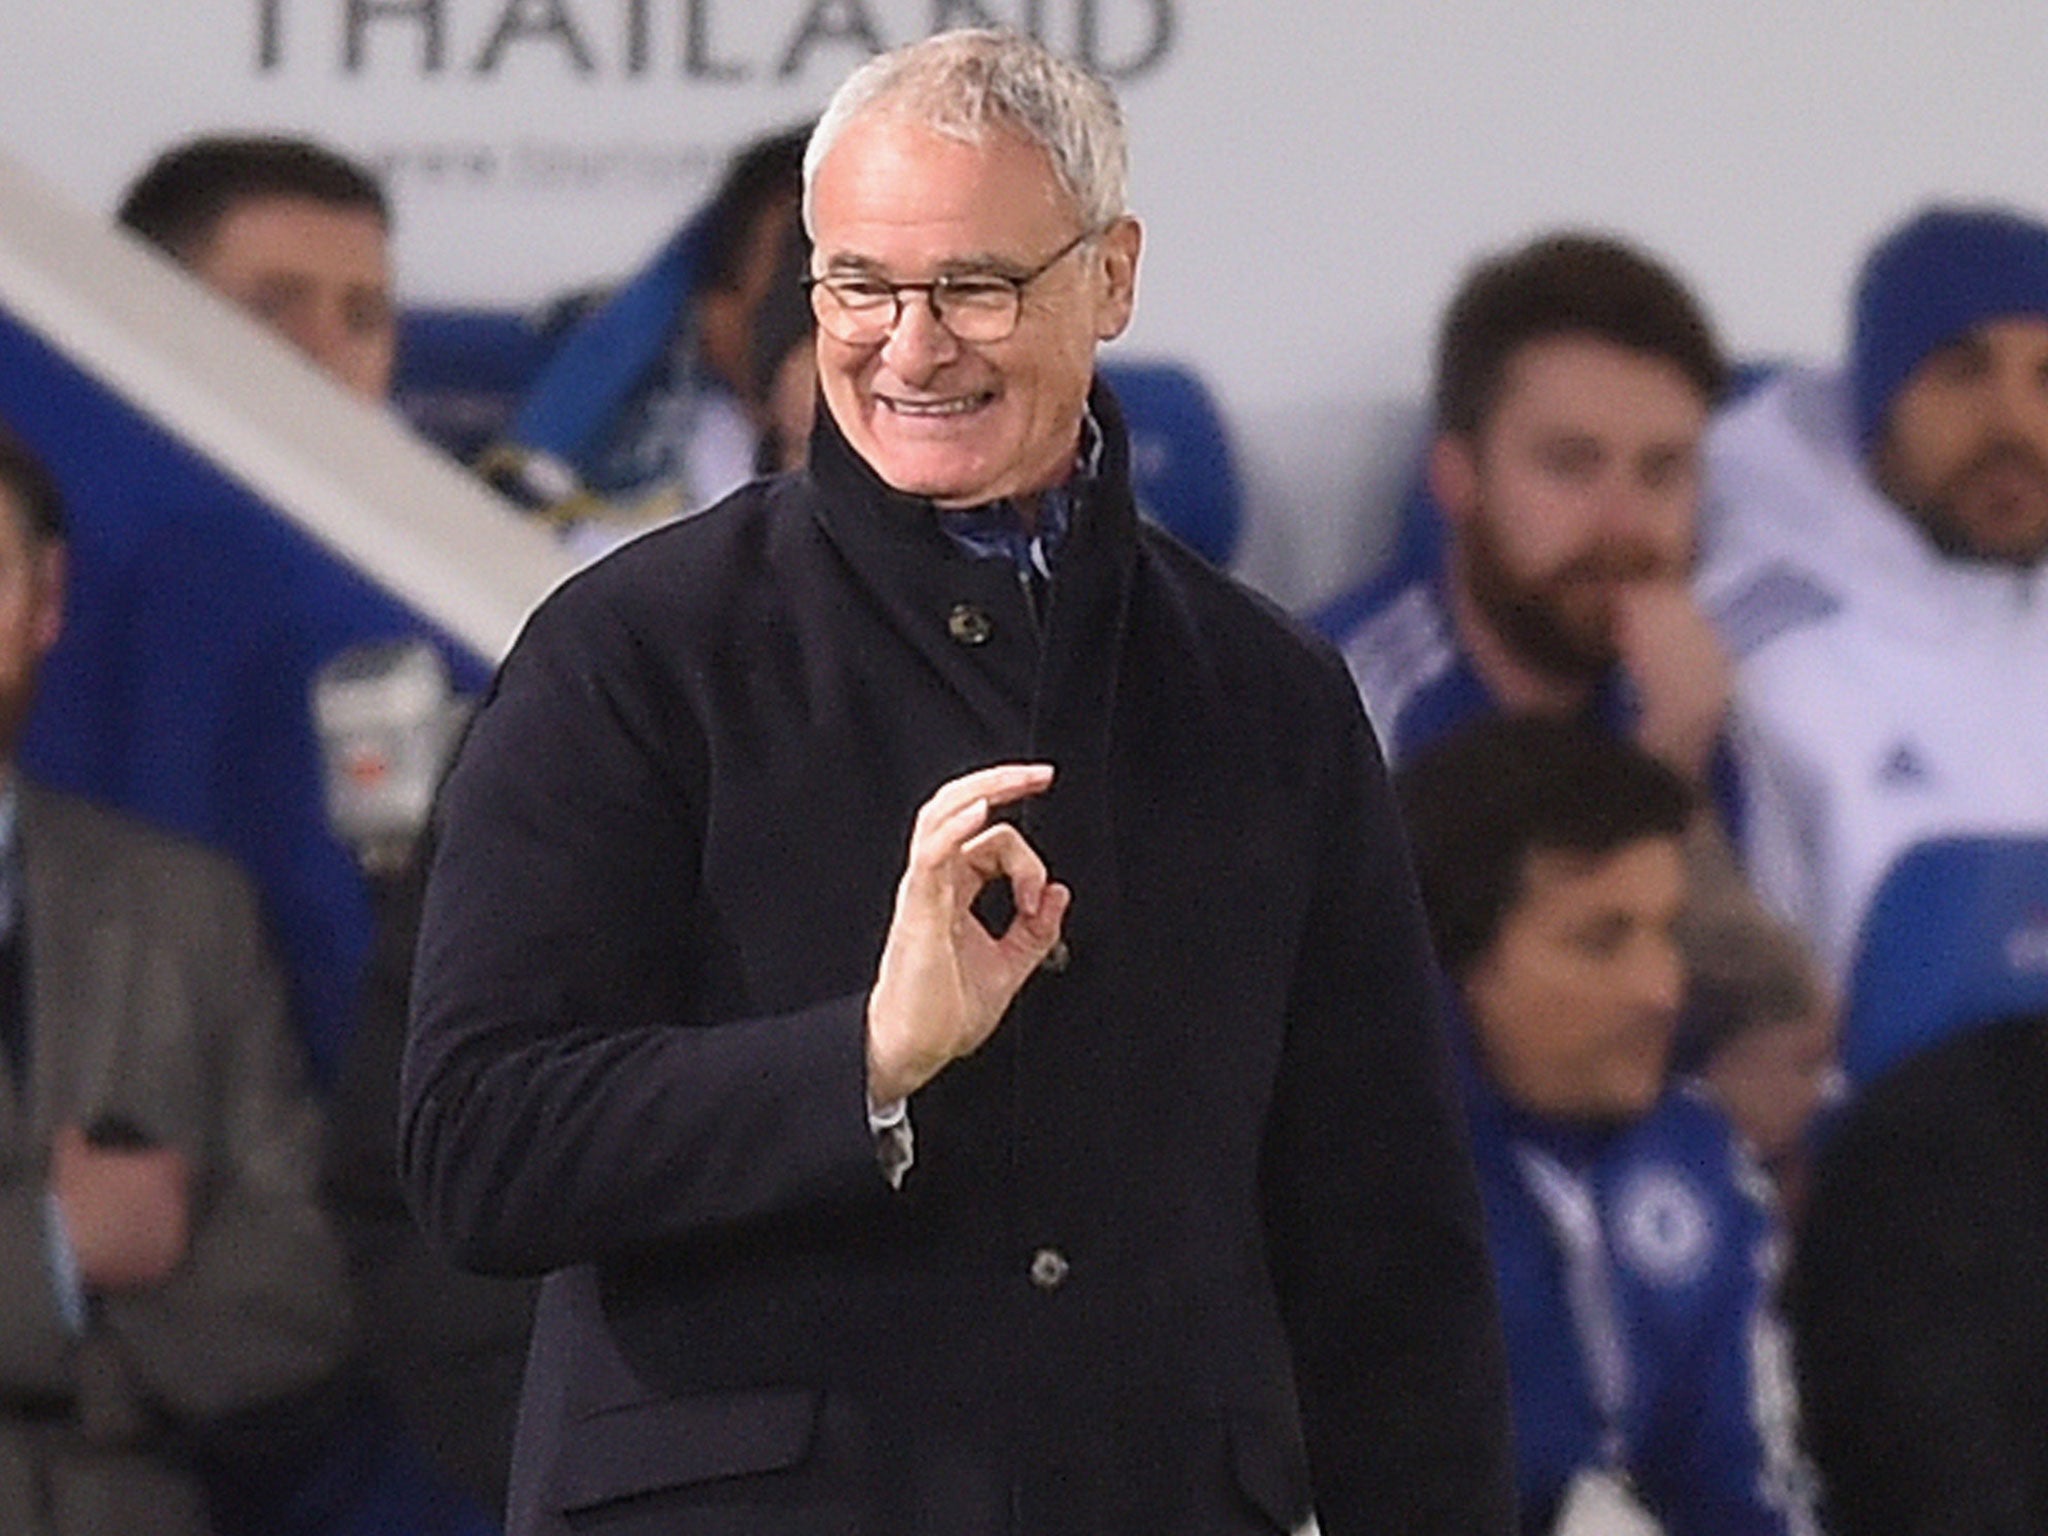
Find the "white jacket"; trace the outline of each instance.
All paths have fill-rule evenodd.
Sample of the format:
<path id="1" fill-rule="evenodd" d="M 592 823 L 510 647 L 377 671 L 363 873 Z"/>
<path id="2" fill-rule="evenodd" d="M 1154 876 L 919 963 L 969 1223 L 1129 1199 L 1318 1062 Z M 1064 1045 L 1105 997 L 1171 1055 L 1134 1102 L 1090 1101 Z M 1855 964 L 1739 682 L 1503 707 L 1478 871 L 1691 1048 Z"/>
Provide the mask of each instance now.
<path id="1" fill-rule="evenodd" d="M 1944 557 L 1871 481 L 1853 447 L 1841 377 L 1793 369 L 1775 378 L 1717 419 L 1708 439 L 1701 595 L 1737 663 L 1734 731 L 1745 785 L 1744 857 L 1764 898 L 1810 935 L 1838 978 L 1849 970 L 1863 913 L 1888 867 L 1914 842 L 1948 833 L 2048 832 L 2048 561 L 2026 571 Z"/>

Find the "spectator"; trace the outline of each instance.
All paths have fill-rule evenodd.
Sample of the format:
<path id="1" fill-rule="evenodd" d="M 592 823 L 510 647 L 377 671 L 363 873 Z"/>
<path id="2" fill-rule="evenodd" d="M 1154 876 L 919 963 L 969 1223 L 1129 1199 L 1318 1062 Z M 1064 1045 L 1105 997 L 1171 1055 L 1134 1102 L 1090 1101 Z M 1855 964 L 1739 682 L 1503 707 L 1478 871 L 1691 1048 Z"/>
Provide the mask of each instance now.
<path id="1" fill-rule="evenodd" d="M 198 1533 L 209 1528 L 197 1460 L 232 1419 L 319 1383 L 342 1361 L 348 1314 L 340 1253 L 313 1196 L 319 1122 L 252 894 L 240 876 L 214 855 L 20 776 L 10 758 L 39 669 L 61 626 L 65 546 L 60 498 L 39 463 L 10 435 L 0 437 L 0 757 L 0 1088 L 0 1528 L 28 1536 L 105 1536 L 105 1532 Z"/>
<path id="2" fill-rule="evenodd" d="M 165 151 L 130 187 L 119 206 L 118 221 L 187 267 L 195 277 L 300 349 L 324 372 L 365 400 L 381 404 L 389 394 L 396 351 L 396 323 L 389 252 L 390 217 L 383 191 L 372 175 L 332 151 L 303 140 L 269 137 L 204 137 Z"/>
<path id="3" fill-rule="evenodd" d="M 776 276 L 787 233 L 797 222 L 801 158 L 808 130 L 802 127 L 754 140 L 734 157 L 706 207 L 684 224 L 641 272 L 572 326 L 553 360 L 521 404 L 507 441 L 486 452 L 479 468 L 495 486 L 562 523 L 571 547 L 594 556 L 637 532 L 708 505 L 753 476 L 764 427 L 764 402 L 750 377 L 754 320 Z"/>
<path id="4" fill-rule="evenodd" d="M 807 455 L 818 391 L 813 317 L 804 281 L 809 272 L 810 244 L 800 222 L 792 222 L 785 236 L 776 272 L 755 318 L 748 359 L 750 396 L 760 402 L 762 434 L 756 469 L 763 474 L 801 469 Z"/>
<path id="5" fill-rule="evenodd" d="M 1466 1047 L 1467 1098 L 1508 1338 L 1523 1530 L 1574 1532 L 1642 1529 L 1600 1520 L 1634 1504 L 1675 1536 L 1810 1531 L 1812 1510 L 1794 1447 L 1795 1411 L 1770 1285 L 1778 1237 L 1758 1174 L 1721 1113 L 1702 1095 L 1671 1083 L 1666 1069 L 1684 990 L 1677 931 L 1687 892 L 1683 840 L 1693 805 L 1686 784 L 1666 765 L 1587 723 L 1518 715 L 1476 722 L 1417 760 L 1398 781 L 1423 897 Z"/>
<path id="6" fill-rule="evenodd" d="M 2032 1536 L 2048 1529 L 2048 1017 L 2036 1015 L 1973 1028 L 1894 1068 L 1848 1109 L 1820 1153 L 1786 1288 L 1810 1443 L 1826 1492 L 1829 1529 L 1837 1536 Z"/>
<path id="7" fill-rule="evenodd" d="M 1718 421 L 1709 437 L 1709 560 L 1703 586 L 1737 664 L 1736 699 L 1743 726 L 1744 864 L 1765 899 L 1809 935 L 1833 977 L 1846 977 L 1867 908 L 1888 867 L 1913 843 L 1942 834 L 2048 833 L 2048 411 L 2048 226 L 2004 209 L 1934 206 L 1905 223 L 1873 250 L 1858 281 L 1850 357 L 1841 373 L 1788 369 Z"/>
<path id="8" fill-rule="evenodd" d="M 1434 436 L 1427 457 L 1428 517 L 1443 519 L 1441 554 L 1424 570 L 1399 570 L 1328 607 L 1317 621 L 1341 645 L 1391 758 L 1399 765 L 1457 725 L 1500 710 L 1593 718 L 1631 737 L 1697 783 L 1714 767 L 1726 706 L 1726 661 L 1686 586 L 1692 563 L 1699 439 L 1726 377 L 1721 355 L 1698 303 L 1670 271 L 1616 239 L 1559 233 L 1479 264 L 1446 310 L 1437 347 Z"/>
<path id="9" fill-rule="evenodd" d="M 147 681 L 139 695 L 183 714 L 175 724 L 208 760 L 204 782 L 234 786 L 203 815 L 253 867 L 269 875 L 285 917 L 314 935 L 304 962 L 347 1015 L 303 1018 L 336 1063 L 324 1186 L 347 1247 L 358 1306 L 361 1364 L 436 1466 L 488 1510 L 500 1507 L 533 1287 L 456 1274 L 421 1240 L 399 1191 L 395 1161 L 396 1083 L 418 889 L 402 869 L 376 887 L 373 914 L 351 855 L 326 828 L 319 749 L 307 717 L 307 689 L 320 664 L 346 647 L 289 589 L 230 593 L 200 583 L 163 591 L 138 579 L 117 616 L 137 632 L 175 640 L 134 661 Z M 376 179 L 340 154 L 304 140 L 257 137 L 204 137 L 164 152 L 123 197 L 119 217 L 257 320 L 285 336 L 337 382 L 381 409 L 391 379 L 394 335 L 388 209 Z M 216 537 L 276 548 L 280 571 L 301 555 L 276 529 L 206 527 L 202 513 L 161 526 L 136 569 L 189 567 L 195 542 Z M 359 951 L 343 952 L 337 937 L 355 927 L 369 940 L 370 968 L 356 1018 Z"/>
<path id="10" fill-rule="evenodd" d="M 1800 1188 L 1808 1135 L 1817 1114 L 1837 1097 L 1841 1080 L 1837 1051 L 1840 1015 L 1810 950 L 1797 933 L 1759 909 L 1744 888 L 1735 902 L 1701 900 L 1696 892 L 1681 935 L 1687 963 L 1687 1001 L 1675 1046 L 1674 1071 L 1698 1081 L 1722 1108 L 1783 1194 L 1791 1198 Z"/>

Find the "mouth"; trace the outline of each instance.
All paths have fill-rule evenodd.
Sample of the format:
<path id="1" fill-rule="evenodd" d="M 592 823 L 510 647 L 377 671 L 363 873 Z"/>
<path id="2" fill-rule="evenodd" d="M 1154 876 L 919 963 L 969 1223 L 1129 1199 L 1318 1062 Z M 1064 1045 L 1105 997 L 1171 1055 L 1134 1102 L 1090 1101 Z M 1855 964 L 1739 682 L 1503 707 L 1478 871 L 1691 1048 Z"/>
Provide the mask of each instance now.
<path id="1" fill-rule="evenodd" d="M 910 399 L 884 395 L 876 396 L 877 403 L 893 415 L 904 420 L 939 421 L 969 416 L 991 404 L 995 398 L 994 391 L 980 391 L 934 399 Z"/>

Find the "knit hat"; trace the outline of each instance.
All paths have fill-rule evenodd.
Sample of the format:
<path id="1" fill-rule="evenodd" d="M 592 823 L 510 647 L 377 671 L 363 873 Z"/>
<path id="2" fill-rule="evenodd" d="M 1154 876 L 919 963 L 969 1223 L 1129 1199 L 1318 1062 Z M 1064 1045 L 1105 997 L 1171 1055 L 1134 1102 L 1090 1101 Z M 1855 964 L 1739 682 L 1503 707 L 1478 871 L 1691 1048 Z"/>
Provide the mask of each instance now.
<path id="1" fill-rule="evenodd" d="M 1866 454 L 1878 443 L 1894 395 L 1928 355 L 1985 322 L 2018 315 L 2048 316 L 2048 226 L 2002 208 L 1939 206 L 1926 209 L 1886 238 L 1867 259 L 1856 287 L 1851 365 L 1854 421 L 1860 446 Z"/>

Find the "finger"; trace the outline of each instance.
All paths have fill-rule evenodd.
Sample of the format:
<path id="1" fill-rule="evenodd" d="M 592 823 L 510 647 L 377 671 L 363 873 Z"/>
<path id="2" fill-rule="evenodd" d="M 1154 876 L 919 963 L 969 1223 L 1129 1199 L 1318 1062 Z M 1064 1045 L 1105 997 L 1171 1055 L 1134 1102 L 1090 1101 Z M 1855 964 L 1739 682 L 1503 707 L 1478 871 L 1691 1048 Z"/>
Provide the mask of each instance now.
<path id="1" fill-rule="evenodd" d="M 1034 965 L 1050 951 L 1060 938 L 1065 916 L 1071 905 L 1072 890 L 1062 882 L 1048 881 L 1034 909 L 1026 910 L 1020 904 L 1017 917 L 1002 939 L 1007 944 L 1014 940 L 1022 944 Z"/>
<path id="2" fill-rule="evenodd" d="M 968 773 L 942 784 L 920 808 L 917 819 L 919 831 L 939 825 L 976 800 L 986 800 L 990 806 L 999 806 L 1043 792 L 1052 782 L 1055 769 L 1049 763 L 1015 763 L 997 765 Z"/>
<path id="3" fill-rule="evenodd" d="M 962 862 L 975 877 L 977 886 L 1007 876 L 1011 885 L 1014 904 L 1021 913 L 1035 910 L 1041 900 L 1048 878 L 1048 871 L 1040 855 L 1016 828 L 1007 823 L 994 823 L 969 840 L 961 849 Z"/>

